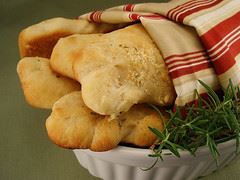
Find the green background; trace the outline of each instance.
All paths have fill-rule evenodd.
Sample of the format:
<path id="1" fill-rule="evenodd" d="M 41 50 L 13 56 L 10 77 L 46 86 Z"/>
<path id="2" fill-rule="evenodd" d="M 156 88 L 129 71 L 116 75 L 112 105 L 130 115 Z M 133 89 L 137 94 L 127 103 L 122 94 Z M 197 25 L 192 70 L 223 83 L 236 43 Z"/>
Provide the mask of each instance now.
<path id="1" fill-rule="evenodd" d="M 145 2 L 143 1 L 115 1 L 105 0 L 99 1 L 89 0 L 85 1 L 81 0 L 19 0 L 0 0 L 0 60 L 1 64 L 0 69 L 0 143 L 0 180 L 81 180 L 94 180 L 98 179 L 89 174 L 87 170 L 83 169 L 78 163 L 72 151 L 59 148 L 50 142 L 47 136 L 45 128 L 45 120 L 48 116 L 50 111 L 32 108 L 25 102 L 16 72 L 16 65 L 19 59 L 17 43 L 18 34 L 20 30 L 28 26 L 48 18 L 61 16 L 62 17 L 72 18 L 92 10 L 102 9 L 116 5 L 128 3 Z M 229 166 L 203 179 L 208 180 L 218 179 L 219 180 L 237 180 L 240 175 L 240 159 L 237 159 Z"/>

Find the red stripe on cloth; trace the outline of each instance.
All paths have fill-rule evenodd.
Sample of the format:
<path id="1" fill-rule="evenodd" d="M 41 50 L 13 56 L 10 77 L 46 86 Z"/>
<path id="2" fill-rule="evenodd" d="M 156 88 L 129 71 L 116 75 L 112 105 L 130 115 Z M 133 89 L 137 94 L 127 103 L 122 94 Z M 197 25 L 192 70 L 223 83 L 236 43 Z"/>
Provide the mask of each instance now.
<path id="1" fill-rule="evenodd" d="M 212 61 L 214 62 L 215 61 L 219 59 L 219 58 L 230 50 L 232 45 L 233 45 L 239 41 L 240 41 L 240 35 L 238 32 L 237 36 L 234 36 L 234 38 L 228 39 L 230 41 L 225 41 L 224 45 L 220 48 L 214 53 L 210 54 L 211 60 Z"/>
<path id="2" fill-rule="evenodd" d="M 183 22 L 184 19 L 188 16 L 194 13 L 210 8 L 222 2 L 224 0 L 216 0 L 211 3 L 208 3 L 197 6 L 193 8 L 189 8 L 189 10 L 187 10 L 183 13 L 178 14 L 176 17 L 175 21 L 179 22 Z"/>
<path id="3" fill-rule="evenodd" d="M 239 12 L 219 23 L 200 37 L 210 56 L 214 66 L 216 73 L 219 75 L 225 72 L 233 66 L 236 64 L 235 56 L 240 53 L 240 20 L 239 22 L 240 17 L 240 13 Z"/>
<path id="4" fill-rule="evenodd" d="M 169 61 L 165 61 L 166 64 L 169 65 L 179 62 L 188 62 L 189 60 L 200 59 L 204 59 L 202 58 L 207 59 L 209 58 L 206 56 L 200 55 L 196 55 L 198 56 L 193 56 L 185 58 L 180 58 L 170 59 Z"/>
<path id="5" fill-rule="evenodd" d="M 90 14 L 90 19 L 92 22 L 99 23 L 101 22 L 101 14 L 104 12 L 100 11 L 95 11 Z"/>
<path id="6" fill-rule="evenodd" d="M 190 9 L 198 7 L 202 5 L 206 5 L 210 4 L 214 1 L 216 0 L 197 0 L 199 1 L 194 1 L 190 4 L 189 4 L 182 6 L 181 7 L 181 8 L 176 11 L 173 12 L 171 16 L 171 19 L 175 20 L 177 19 L 176 17 L 180 14 L 185 12 Z"/>
<path id="7" fill-rule="evenodd" d="M 170 70 L 169 73 L 172 79 L 175 79 L 185 75 L 191 74 L 195 74 L 193 73 L 206 69 L 211 68 L 211 66 L 209 62 L 203 62 L 203 63 L 192 66 L 190 66 L 179 69 L 176 70 L 171 72 Z"/>
<path id="8" fill-rule="evenodd" d="M 138 20 L 142 17 L 150 19 L 160 19 L 158 20 L 162 19 L 166 19 L 166 18 L 160 15 L 156 14 L 144 14 L 130 13 L 129 15 L 129 19 L 133 21 L 137 21 Z"/>
<path id="9" fill-rule="evenodd" d="M 197 57 L 193 57 L 184 59 L 176 59 L 172 61 L 170 62 L 172 63 L 166 63 L 166 64 L 168 67 L 170 71 L 174 69 L 180 68 L 186 66 L 190 66 L 197 63 L 209 62 L 209 57 L 207 56 L 195 56 Z"/>
<path id="10" fill-rule="evenodd" d="M 178 11 L 187 6 L 190 5 L 194 4 L 196 1 L 197 0 L 193 0 L 189 1 L 183 4 L 179 5 L 174 8 L 169 10 L 166 15 L 169 19 L 172 19 L 173 14 Z M 206 0 L 202 0 L 204 1 Z"/>
<path id="11" fill-rule="evenodd" d="M 212 67 L 209 60 L 209 57 L 205 51 L 201 50 L 201 51 L 192 52 L 181 54 L 177 54 L 169 56 L 165 58 L 165 62 L 168 68 L 170 74 L 173 79 L 180 77 L 185 75 L 192 74 L 195 72 Z"/>
<path id="12" fill-rule="evenodd" d="M 208 59 L 202 59 L 198 61 L 193 62 L 195 63 L 187 62 L 186 64 L 178 65 L 171 66 L 169 67 L 168 65 L 169 72 L 180 71 L 181 69 L 185 69 L 194 67 L 200 65 L 200 64 L 209 63 Z"/>
<path id="13" fill-rule="evenodd" d="M 203 5 L 207 5 L 211 4 L 217 0 L 206 0 L 202 1 L 197 1 L 193 4 L 184 8 L 183 7 L 181 11 L 178 11 L 174 14 L 173 19 L 176 20 L 177 20 L 180 15 L 192 9 L 203 6 Z"/>
<path id="14" fill-rule="evenodd" d="M 153 14 L 149 15 L 142 15 L 140 16 L 148 19 L 153 19 L 158 20 L 167 19 L 165 17 L 158 14 Z"/>
<path id="15" fill-rule="evenodd" d="M 168 56 L 164 58 L 165 60 L 166 61 L 173 58 L 178 57 L 182 57 L 195 54 L 200 54 L 198 53 L 202 54 L 206 51 L 202 50 L 200 51 L 191 52 L 182 54 L 176 54 L 169 56 Z"/>
<path id="16" fill-rule="evenodd" d="M 236 41 L 238 41 L 240 37 L 240 25 L 239 28 L 235 29 L 235 31 L 233 31 L 226 36 L 219 42 L 210 49 L 208 51 L 209 55 L 212 57 L 212 61 L 214 61 L 216 57 L 224 51 L 226 51 L 230 45 Z"/>
<path id="17" fill-rule="evenodd" d="M 123 6 L 123 11 L 127 11 L 132 12 L 134 10 L 135 4 L 125 4 L 127 5 Z"/>
<path id="18" fill-rule="evenodd" d="M 136 21 L 140 19 L 141 15 L 139 14 L 134 13 L 130 13 L 129 15 L 129 19 L 133 21 Z"/>
<path id="19" fill-rule="evenodd" d="M 213 61 L 214 68 L 217 75 L 218 75 L 222 74 L 228 70 L 233 66 L 237 63 L 236 62 L 235 58 L 240 52 L 240 41 L 238 38 L 238 41 L 236 41 L 229 46 L 227 51 L 215 61 Z"/>
<path id="20" fill-rule="evenodd" d="M 240 12 L 239 12 L 234 15 L 226 19 L 215 26 L 201 36 L 200 37 L 201 39 L 204 43 L 206 48 L 211 51 L 213 50 L 212 48 L 235 30 L 239 32 L 238 28 L 240 27 Z"/>

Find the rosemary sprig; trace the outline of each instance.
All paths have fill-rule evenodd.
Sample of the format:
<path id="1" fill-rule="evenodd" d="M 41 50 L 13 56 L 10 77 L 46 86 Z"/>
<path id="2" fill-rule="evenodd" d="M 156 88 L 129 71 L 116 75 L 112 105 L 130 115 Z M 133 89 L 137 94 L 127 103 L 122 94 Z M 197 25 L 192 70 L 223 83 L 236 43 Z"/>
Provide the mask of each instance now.
<path id="1" fill-rule="evenodd" d="M 208 85 L 203 82 L 199 80 L 199 83 L 206 89 L 208 98 L 206 99 L 202 98 L 196 90 L 196 95 L 198 102 L 198 106 L 195 105 L 183 107 L 177 107 L 175 112 L 171 111 L 168 112 L 170 117 L 169 121 L 165 124 L 163 132 L 161 132 L 155 128 L 148 127 L 157 137 L 157 141 L 153 146 L 153 154 L 148 155 L 151 157 L 155 157 L 159 158 L 163 160 L 162 153 L 163 149 L 167 149 L 171 151 L 175 156 L 180 157 L 179 149 L 189 151 L 193 156 L 200 146 L 206 145 L 209 149 L 212 156 L 216 161 L 220 155 L 218 149 L 217 144 L 235 138 L 237 143 L 236 144 L 236 148 L 240 147 L 239 146 L 240 121 L 240 91 L 239 87 L 234 87 L 231 81 L 229 81 L 229 85 L 224 92 L 224 96 L 222 97 L 218 96 Z M 181 112 L 183 108 L 189 113 L 184 117 Z M 160 111 L 158 110 L 156 106 L 152 105 L 151 106 L 162 116 Z"/>

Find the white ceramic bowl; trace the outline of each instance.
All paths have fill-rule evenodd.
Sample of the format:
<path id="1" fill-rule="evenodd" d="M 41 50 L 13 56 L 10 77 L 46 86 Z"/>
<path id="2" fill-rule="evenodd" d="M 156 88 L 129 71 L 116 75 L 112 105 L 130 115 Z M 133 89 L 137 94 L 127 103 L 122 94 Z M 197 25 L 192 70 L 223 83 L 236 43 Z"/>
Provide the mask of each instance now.
<path id="1" fill-rule="evenodd" d="M 178 158 L 171 154 L 170 150 L 163 150 L 163 157 L 164 161 L 159 160 L 159 161 L 152 170 L 143 171 L 142 169 L 150 167 L 154 163 L 155 159 L 148 156 L 152 151 L 148 149 L 143 149 L 120 146 L 115 149 L 109 151 L 103 152 L 95 152 L 88 150 L 83 150 L 75 149 L 74 152 L 79 162 L 83 167 L 87 168 L 90 173 L 94 176 L 98 177 L 105 180 L 171 180 L 188 180 L 195 179 L 201 176 L 205 176 L 211 173 L 216 170 L 223 167 L 232 161 L 237 155 L 236 150 L 236 140 L 231 140 L 224 143 L 219 144 L 218 146 L 220 154 L 219 163 L 219 167 L 217 168 L 215 161 L 213 160 L 207 147 L 200 147 L 196 154 L 196 157 L 192 156 L 189 152 L 185 151 L 180 151 L 181 158 Z"/>

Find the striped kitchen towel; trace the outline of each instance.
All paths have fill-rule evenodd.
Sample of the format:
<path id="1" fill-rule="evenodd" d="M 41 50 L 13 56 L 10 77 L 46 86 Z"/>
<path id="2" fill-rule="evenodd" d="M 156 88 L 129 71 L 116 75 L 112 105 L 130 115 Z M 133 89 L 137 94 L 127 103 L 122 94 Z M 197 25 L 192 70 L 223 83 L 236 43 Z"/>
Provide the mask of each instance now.
<path id="1" fill-rule="evenodd" d="M 116 24 L 136 22 L 140 22 L 155 42 L 162 54 L 164 58 L 174 85 L 177 94 L 176 105 L 181 106 L 194 100 L 194 90 L 196 89 L 201 94 L 205 93 L 204 88 L 199 84 L 198 80 L 202 80 L 212 88 L 216 90 L 220 88 L 225 88 L 228 84 L 230 78 L 234 85 L 238 85 L 240 81 L 240 0 L 173 0 L 167 3 L 153 3 L 131 4 L 115 7 L 101 11 L 95 11 L 78 17 L 97 23 L 105 23 Z"/>

